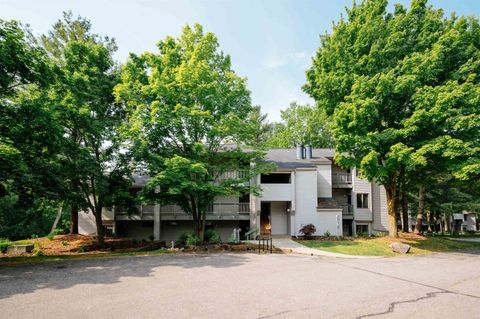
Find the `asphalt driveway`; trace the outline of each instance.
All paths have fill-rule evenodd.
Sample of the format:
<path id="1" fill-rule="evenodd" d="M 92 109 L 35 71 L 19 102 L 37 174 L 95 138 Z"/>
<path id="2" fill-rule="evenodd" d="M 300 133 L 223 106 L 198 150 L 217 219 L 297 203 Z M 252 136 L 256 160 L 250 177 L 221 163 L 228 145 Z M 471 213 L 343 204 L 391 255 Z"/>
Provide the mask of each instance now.
<path id="1" fill-rule="evenodd" d="M 437 254 L 428 256 L 375 259 L 339 259 L 315 256 L 236 254 L 217 254 L 197 256 L 185 255 L 172 255 L 51 262 L 0 267 L 0 318 L 246 318 L 480 318 L 480 251 L 467 253 Z"/>

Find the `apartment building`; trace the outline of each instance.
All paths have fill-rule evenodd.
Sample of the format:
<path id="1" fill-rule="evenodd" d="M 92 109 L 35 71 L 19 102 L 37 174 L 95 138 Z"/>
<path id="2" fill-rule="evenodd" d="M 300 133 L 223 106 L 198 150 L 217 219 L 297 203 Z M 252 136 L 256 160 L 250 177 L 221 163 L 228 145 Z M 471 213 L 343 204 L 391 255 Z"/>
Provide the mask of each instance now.
<path id="1" fill-rule="evenodd" d="M 301 226 L 308 224 L 314 224 L 317 230 L 315 235 L 350 236 L 387 231 L 387 207 L 385 191 L 383 187 L 360 178 L 357 169 L 343 169 L 334 163 L 334 149 L 320 149 L 302 146 L 291 149 L 271 149 L 267 151 L 266 160 L 275 163 L 277 167 L 275 172 L 259 176 L 251 180 L 263 190 L 260 196 L 248 195 L 240 197 L 218 197 L 209 208 L 206 219 L 207 223 L 206 227 L 216 230 L 223 240 L 227 240 L 235 229 L 240 229 L 242 237 L 248 230 L 255 229 L 257 234 L 298 236 Z M 193 229 L 192 218 L 181 210 L 177 205 L 143 205 L 138 207 L 138 214 L 130 215 L 118 208 L 111 211 L 104 210 L 104 223 L 116 234 L 139 239 L 153 238 L 166 241 L 175 240 L 183 233 Z M 95 234 L 93 215 L 89 214 L 81 213 L 79 227 L 80 233 Z M 136 194 L 146 183 L 149 177 L 138 175 L 131 191 Z M 242 174 L 242 172 L 230 172 L 226 174 Z"/>

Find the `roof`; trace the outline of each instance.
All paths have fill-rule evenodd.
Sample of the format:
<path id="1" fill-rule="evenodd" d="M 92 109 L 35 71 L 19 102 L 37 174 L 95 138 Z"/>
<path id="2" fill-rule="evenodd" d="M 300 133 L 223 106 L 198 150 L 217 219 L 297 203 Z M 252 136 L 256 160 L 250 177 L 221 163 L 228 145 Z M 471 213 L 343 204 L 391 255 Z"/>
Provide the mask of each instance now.
<path id="1" fill-rule="evenodd" d="M 279 149 L 270 149 L 266 151 L 266 161 L 275 163 L 280 169 L 310 168 L 312 168 L 319 164 L 331 164 L 331 161 L 327 158 L 333 158 L 334 154 L 334 149 L 326 149 L 316 148 L 312 149 L 312 159 L 297 159 L 296 152 L 295 148 L 284 149 L 277 148 Z"/>

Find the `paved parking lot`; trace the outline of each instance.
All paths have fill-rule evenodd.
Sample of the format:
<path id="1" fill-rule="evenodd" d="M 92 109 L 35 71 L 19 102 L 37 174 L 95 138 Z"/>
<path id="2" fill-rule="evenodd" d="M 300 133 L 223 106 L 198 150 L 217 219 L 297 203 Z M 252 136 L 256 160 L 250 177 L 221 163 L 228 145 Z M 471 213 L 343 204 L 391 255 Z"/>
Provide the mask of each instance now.
<path id="1" fill-rule="evenodd" d="M 173 255 L 82 260 L 11 266 L 0 266 L 0 318 L 237 318 L 480 318 L 480 251 L 467 253 L 441 254 L 418 257 L 404 257 L 377 259 L 340 259 L 291 255 L 217 254 L 197 256 L 185 255 Z"/>

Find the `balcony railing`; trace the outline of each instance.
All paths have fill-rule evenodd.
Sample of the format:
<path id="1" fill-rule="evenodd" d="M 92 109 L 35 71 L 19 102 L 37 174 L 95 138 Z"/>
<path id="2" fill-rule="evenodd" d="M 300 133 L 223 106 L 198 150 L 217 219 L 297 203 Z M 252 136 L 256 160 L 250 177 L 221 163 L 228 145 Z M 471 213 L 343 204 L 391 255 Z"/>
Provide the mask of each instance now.
<path id="1" fill-rule="evenodd" d="M 342 209 L 343 216 L 344 215 L 353 215 L 353 205 L 345 204 L 344 205 L 340 205 L 340 206 Z"/>
<path id="2" fill-rule="evenodd" d="M 225 172 L 217 178 L 219 179 L 217 180 L 232 179 L 244 179 L 249 177 L 249 171 L 247 170 L 238 170 L 236 171 L 231 171 Z"/>
<path id="3" fill-rule="evenodd" d="M 250 203 L 214 203 L 207 208 L 207 215 L 214 217 L 230 216 L 239 215 L 248 215 L 250 212 Z M 165 205 L 160 207 L 160 215 L 169 216 L 181 216 L 185 217 L 187 214 L 177 205 Z M 138 214 L 133 214 L 133 215 L 141 218 L 145 217 L 149 218 L 153 217 L 154 211 L 154 205 L 138 205 Z M 117 209 L 116 215 L 123 216 L 129 215 L 125 211 L 121 209 Z"/>
<path id="4" fill-rule="evenodd" d="M 352 174 L 350 173 L 333 173 L 332 176 L 332 184 L 335 186 L 341 186 L 339 185 L 347 186 L 351 186 L 352 184 Z"/>

